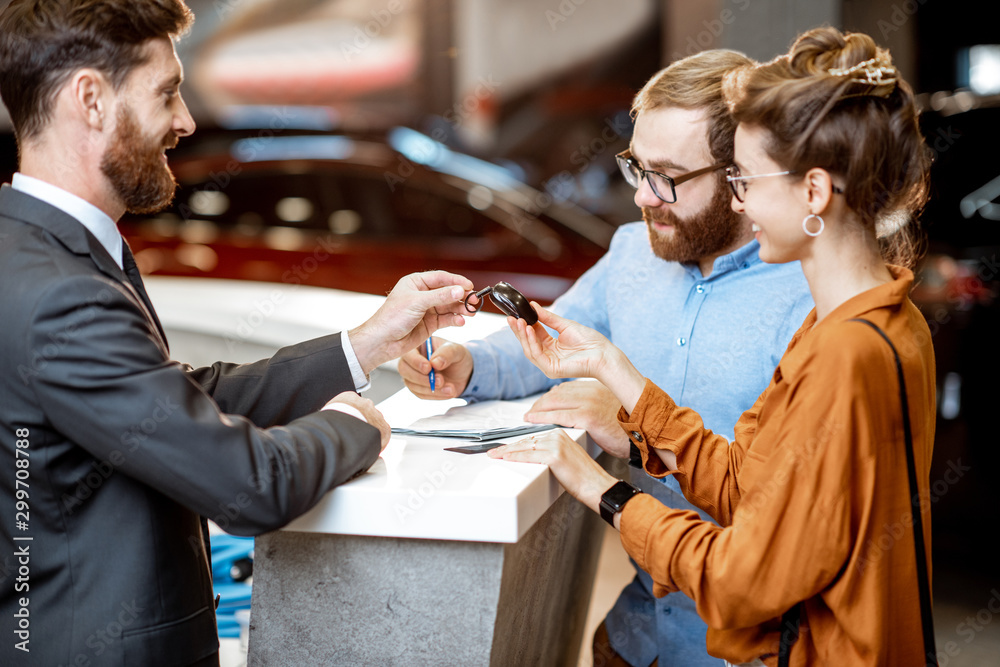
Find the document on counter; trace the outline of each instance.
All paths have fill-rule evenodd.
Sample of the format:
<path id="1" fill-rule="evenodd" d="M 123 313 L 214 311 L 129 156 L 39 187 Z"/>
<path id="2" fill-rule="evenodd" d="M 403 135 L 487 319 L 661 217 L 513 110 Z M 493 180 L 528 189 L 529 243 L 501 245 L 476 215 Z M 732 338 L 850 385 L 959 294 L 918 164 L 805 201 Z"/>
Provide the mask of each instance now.
<path id="1" fill-rule="evenodd" d="M 404 389 L 378 405 L 392 427 L 392 434 L 458 439 L 483 443 L 503 438 L 519 436 L 557 428 L 555 424 L 537 424 L 525 422 L 523 416 L 535 399 L 531 398 L 514 401 L 486 401 L 469 404 L 463 399 L 451 399 L 443 401 L 425 401 L 417 398 Z M 486 451 L 483 445 L 456 449 Z M 434 413 L 428 416 L 428 410 Z"/>

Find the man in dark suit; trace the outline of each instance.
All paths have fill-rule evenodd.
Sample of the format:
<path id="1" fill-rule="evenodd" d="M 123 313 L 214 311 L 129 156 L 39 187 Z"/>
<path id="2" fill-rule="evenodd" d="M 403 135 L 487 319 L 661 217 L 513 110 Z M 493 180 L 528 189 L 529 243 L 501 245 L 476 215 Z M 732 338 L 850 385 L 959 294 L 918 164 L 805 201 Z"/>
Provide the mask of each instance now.
<path id="1" fill-rule="evenodd" d="M 218 649 L 205 519 L 225 516 L 228 531 L 249 536 L 278 528 L 314 505 L 330 489 L 369 468 L 389 439 L 389 429 L 371 403 L 356 394 L 373 368 L 415 346 L 436 328 L 463 323 L 461 298 L 473 284 L 458 276 L 436 271 L 402 278 L 379 311 L 358 329 L 281 349 L 272 359 L 240 366 L 222 363 L 196 370 L 170 361 L 165 336 L 115 221 L 126 211 L 155 211 L 170 202 L 175 186 L 164 153 L 195 128 L 178 90 L 183 76 L 172 42 L 193 20 L 182 0 L 14 0 L 0 15 L 0 93 L 11 114 L 20 152 L 20 172 L 0 190 L 0 419 L 0 665 L 217 665 Z"/>

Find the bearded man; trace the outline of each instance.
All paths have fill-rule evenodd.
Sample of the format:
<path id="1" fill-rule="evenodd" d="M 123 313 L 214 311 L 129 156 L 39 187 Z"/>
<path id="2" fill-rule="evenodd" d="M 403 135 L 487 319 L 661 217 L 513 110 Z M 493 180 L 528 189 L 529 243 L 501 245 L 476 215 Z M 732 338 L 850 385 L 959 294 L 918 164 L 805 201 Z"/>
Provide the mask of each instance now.
<path id="1" fill-rule="evenodd" d="M 633 106 L 634 132 L 629 149 L 617 157 L 625 179 L 636 189 L 635 202 L 641 209 L 644 222 L 624 225 L 615 234 L 608 253 L 553 304 L 552 311 L 598 330 L 624 351 L 642 373 L 703 416 L 707 427 L 732 439 L 735 422 L 767 385 L 791 337 L 813 305 L 798 263 L 768 265 L 760 261 L 750 222 L 730 208 L 731 194 L 723 170 L 732 162 L 735 125 L 721 94 L 725 75 L 751 63 L 743 54 L 715 49 L 680 60 L 655 75 L 636 96 Z M 619 404 L 605 387 L 595 382 L 549 380 L 526 358 L 511 331 L 505 330 L 465 346 L 438 341 L 430 361 L 415 351 L 402 356 L 399 369 L 410 390 L 424 398 L 512 399 L 549 390 L 535 402 L 525 419 L 585 429 L 604 450 L 617 457 L 630 457 L 630 446 L 616 419 Z M 625 589 L 594 636 L 594 665 L 722 665 L 706 653 L 706 625 L 699 619 L 692 600 L 678 593 L 654 600 L 650 576 L 638 569 L 636 579 Z M 632 482 L 671 507 L 698 511 L 686 501 L 672 476 L 657 481 L 632 467 Z M 436 391 L 430 392 L 427 375 L 432 365 L 436 373 Z"/>
<path id="2" fill-rule="evenodd" d="M 183 72 L 172 42 L 190 26 L 193 16 L 181 0 L 14 0 L 0 12 L 0 93 L 9 110 L 19 148 L 19 173 L 0 189 L 0 454 L 5 472 L 0 478 L 0 626 L 1 665 L 219 665 L 218 644 L 206 517 L 226 515 L 229 533 L 255 535 L 278 529 L 316 504 L 329 490 L 371 467 L 389 440 L 389 427 L 371 402 L 358 396 L 373 368 L 411 348 L 437 328 L 463 323 L 461 300 L 471 281 L 439 271 L 403 277 L 377 313 L 358 328 L 288 347 L 262 362 L 195 369 L 171 361 L 166 339 L 133 258 L 115 224 L 124 211 L 153 212 L 170 203 L 175 186 L 165 153 L 196 128 L 180 94 Z"/>

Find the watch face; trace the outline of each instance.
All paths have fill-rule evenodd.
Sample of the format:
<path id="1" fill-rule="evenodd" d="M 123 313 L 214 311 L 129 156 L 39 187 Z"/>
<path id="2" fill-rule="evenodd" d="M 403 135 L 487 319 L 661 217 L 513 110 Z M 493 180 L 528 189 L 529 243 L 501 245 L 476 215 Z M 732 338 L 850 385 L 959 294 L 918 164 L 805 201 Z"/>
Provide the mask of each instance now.
<path id="1" fill-rule="evenodd" d="M 619 481 L 605 492 L 602 497 L 601 502 L 606 505 L 615 512 L 620 511 L 624 504 L 635 495 L 641 491 L 627 482 Z"/>

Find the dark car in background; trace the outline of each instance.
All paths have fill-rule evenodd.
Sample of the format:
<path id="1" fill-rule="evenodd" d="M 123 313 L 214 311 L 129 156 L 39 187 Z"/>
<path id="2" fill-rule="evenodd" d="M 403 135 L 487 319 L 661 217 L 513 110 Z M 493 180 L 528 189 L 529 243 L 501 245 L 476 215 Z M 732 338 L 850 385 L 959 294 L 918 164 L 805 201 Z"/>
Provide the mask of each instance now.
<path id="1" fill-rule="evenodd" d="M 144 274 L 212 277 L 313 285 L 385 295 L 403 274 L 439 268 L 467 276 L 479 287 L 506 280 L 532 299 L 549 303 L 604 254 L 615 227 L 579 208 L 555 202 L 548 195 L 526 186 L 511 169 L 458 153 L 414 130 L 396 127 L 381 137 L 357 137 L 327 134 L 276 135 L 268 131 L 249 136 L 215 135 L 170 160 L 180 186 L 171 208 L 152 216 L 125 216 L 120 225 Z"/>

